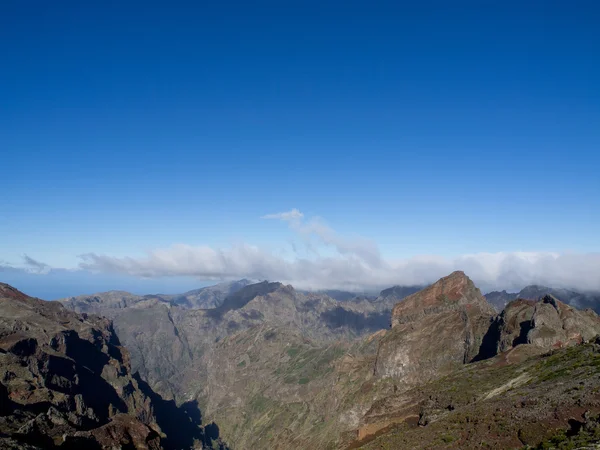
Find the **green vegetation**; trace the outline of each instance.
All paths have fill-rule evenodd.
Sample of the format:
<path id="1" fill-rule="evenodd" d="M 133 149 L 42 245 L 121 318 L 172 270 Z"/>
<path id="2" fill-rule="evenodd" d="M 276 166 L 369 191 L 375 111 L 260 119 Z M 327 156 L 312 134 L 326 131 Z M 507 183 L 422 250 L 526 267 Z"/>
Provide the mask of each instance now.
<path id="1" fill-rule="evenodd" d="M 594 444 L 600 443 L 600 426 L 596 425 L 595 427 L 588 427 L 591 429 L 583 429 L 572 436 L 568 436 L 567 431 L 561 430 L 548 439 L 542 442 L 535 447 L 523 447 L 524 450 L 548 450 L 552 449 L 563 450 L 572 450 L 582 448 Z"/>
<path id="2" fill-rule="evenodd" d="M 448 434 L 441 437 L 441 440 L 445 443 L 450 443 L 456 440 L 456 438 L 452 435 Z"/>
<path id="3" fill-rule="evenodd" d="M 600 353 L 594 352 L 587 346 L 575 346 L 551 354 L 538 363 L 533 372 L 537 375 L 539 381 L 550 381 L 583 373 L 587 373 L 591 369 L 595 372 L 600 371 Z"/>
<path id="4" fill-rule="evenodd" d="M 287 355 L 291 358 L 283 367 L 279 367 L 275 372 L 276 375 L 281 376 L 286 384 L 293 384 L 295 383 L 303 385 L 327 375 L 333 371 L 333 361 L 342 356 L 346 351 L 342 348 L 332 346 L 327 348 L 291 347 L 286 350 Z"/>
<path id="5" fill-rule="evenodd" d="M 288 357 L 289 355 L 291 359 L 295 357 L 300 353 L 301 349 L 297 347 L 292 347 L 287 350 Z"/>

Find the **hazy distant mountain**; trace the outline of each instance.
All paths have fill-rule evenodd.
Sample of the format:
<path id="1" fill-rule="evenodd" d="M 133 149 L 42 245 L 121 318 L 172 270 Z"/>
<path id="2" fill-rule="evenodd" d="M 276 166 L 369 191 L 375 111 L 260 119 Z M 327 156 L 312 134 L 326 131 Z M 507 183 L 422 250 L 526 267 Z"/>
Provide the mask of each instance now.
<path id="1" fill-rule="evenodd" d="M 417 292 L 426 286 L 401 286 L 397 285 L 390 288 L 381 291 L 378 298 L 381 300 L 394 300 L 398 301 L 408 296 Z"/>
<path id="2" fill-rule="evenodd" d="M 146 295 L 148 296 L 142 296 L 123 291 L 109 291 L 90 295 L 82 295 L 58 300 L 67 308 L 79 313 L 95 314 L 112 318 L 116 314 L 123 310 L 128 308 L 143 307 L 145 305 L 157 303 L 170 303 L 160 296 Z"/>
<path id="3" fill-rule="evenodd" d="M 189 291 L 183 294 L 171 296 L 161 295 L 162 298 L 168 299 L 175 304 L 182 307 L 192 309 L 200 308 L 203 309 L 216 308 L 222 304 L 226 297 L 246 286 L 253 282 L 246 279 L 236 281 L 221 283 L 211 286 L 204 287 L 199 289 Z"/>
<path id="4" fill-rule="evenodd" d="M 511 301 L 518 298 L 524 299 L 537 300 L 547 295 L 552 295 L 562 302 L 580 309 L 590 308 L 599 313 L 600 313 L 600 292 L 590 292 L 584 293 L 566 289 L 557 288 L 553 288 L 537 285 L 527 286 L 517 293 L 509 293 L 505 291 L 494 291 L 485 295 L 486 299 L 495 307 L 497 311 L 502 311 L 507 304 Z"/>
<path id="5" fill-rule="evenodd" d="M 556 288 L 549 288 L 544 286 L 534 285 L 526 287 L 518 293 L 519 298 L 538 299 L 549 294 L 570 305 L 580 309 L 590 308 L 600 313 L 600 292 L 579 292 L 572 290 Z"/>
<path id="6" fill-rule="evenodd" d="M 182 294 L 172 295 L 161 294 L 151 295 L 137 295 L 122 291 L 111 291 L 87 295 L 83 295 L 58 300 L 70 309 L 82 313 L 92 313 L 112 318 L 120 311 L 126 308 L 146 308 L 155 304 L 173 304 L 185 309 L 210 309 L 221 305 L 225 298 L 253 282 L 243 279 L 237 281 L 221 283 L 186 292 Z"/>
<path id="7" fill-rule="evenodd" d="M 356 299 L 374 299 L 377 295 L 363 292 L 355 292 L 339 290 L 320 290 L 315 292 L 319 294 L 324 294 L 336 300 L 341 301 L 350 301 Z"/>
<path id="8" fill-rule="evenodd" d="M 497 312 L 501 312 L 508 303 L 513 300 L 517 298 L 518 293 L 510 293 L 505 290 L 501 291 L 493 291 L 485 294 L 487 301 L 495 308 Z"/>

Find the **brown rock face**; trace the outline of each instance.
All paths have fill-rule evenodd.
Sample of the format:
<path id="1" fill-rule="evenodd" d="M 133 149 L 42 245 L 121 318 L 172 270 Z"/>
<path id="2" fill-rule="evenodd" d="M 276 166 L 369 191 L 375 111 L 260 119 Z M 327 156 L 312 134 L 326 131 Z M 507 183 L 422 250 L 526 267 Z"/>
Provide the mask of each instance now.
<path id="1" fill-rule="evenodd" d="M 396 305 L 392 311 L 392 327 L 398 324 L 412 321 L 424 316 L 445 310 L 455 309 L 459 309 L 473 305 L 493 315 L 494 311 L 491 305 L 485 300 L 480 291 L 463 271 L 456 271 L 446 277 L 442 278 L 435 283 L 420 291 L 407 297 Z"/>
<path id="2" fill-rule="evenodd" d="M 441 279 L 432 285 L 406 298 L 395 306 L 392 313 L 392 329 L 381 341 L 378 351 L 375 372 L 379 377 L 391 377 L 397 379 L 399 383 L 408 386 L 426 381 L 442 374 L 461 364 L 471 361 L 478 353 L 483 338 L 494 314 L 494 310 L 467 276 L 462 272 L 455 272 Z"/>

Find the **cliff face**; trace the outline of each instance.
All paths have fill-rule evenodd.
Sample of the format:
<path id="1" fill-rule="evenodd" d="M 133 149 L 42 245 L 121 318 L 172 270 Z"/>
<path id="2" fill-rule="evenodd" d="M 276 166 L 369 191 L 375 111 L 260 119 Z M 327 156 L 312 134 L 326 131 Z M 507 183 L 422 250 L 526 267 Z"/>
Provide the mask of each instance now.
<path id="1" fill-rule="evenodd" d="M 391 322 L 393 327 L 382 340 L 378 350 L 375 372 L 379 377 L 397 379 L 398 383 L 408 386 L 438 376 L 459 365 L 470 361 L 478 354 L 480 345 L 495 312 L 469 278 L 462 272 L 455 272 L 441 279 L 432 285 L 404 299 L 393 308 Z"/>
<path id="2" fill-rule="evenodd" d="M 0 446 L 19 446 L 30 445 L 45 448 L 117 448 L 156 449 L 179 445 L 174 436 L 166 436 L 160 422 L 165 410 L 175 405 L 164 401 L 131 373 L 129 354 L 120 344 L 112 328 L 111 322 L 103 318 L 70 312 L 57 302 L 49 302 L 29 297 L 7 285 L 0 284 L 0 437 Z M 202 445 L 203 436 L 201 428 L 197 427 L 198 445 Z M 170 428 L 167 421 L 164 428 Z"/>

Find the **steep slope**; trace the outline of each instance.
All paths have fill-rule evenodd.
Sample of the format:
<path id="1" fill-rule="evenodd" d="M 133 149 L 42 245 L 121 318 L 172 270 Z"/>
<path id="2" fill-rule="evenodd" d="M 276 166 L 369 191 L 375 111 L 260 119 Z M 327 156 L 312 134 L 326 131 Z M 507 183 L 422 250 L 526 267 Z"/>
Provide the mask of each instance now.
<path id="1" fill-rule="evenodd" d="M 372 422 L 386 422 L 389 426 L 350 444 L 346 448 L 383 449 L 524 449 L 528 448 L 551 449 L 597 448 L 600 441 L 600 343 L 589 343 L 560 349 L 540 355 L 528 344 L 521 345 L 492 359 L 464 366 L 451 374 L 417 387 L 400 395 L 376 402 L 364 419 L 365 427 Z"/>
<path id="2" fill-rule="evenodd" d="M 379 377 L 396 379 L 399 385 L 408 386 L 431 379 L 470 361 L 478 354 L 480 345 L 495 312 L 469 278 L 462 272 L 455 272 L 441 279 L 432 285 L 402 300 L 393 308 L 391 321 L 392 327 L 390 331 L 382 340 L 379 346 L 375 371 Z"/>
<path id="3" fill-rule="evenodd" d="M 225 338 L 216 345 L 208 367 L 204 387 L 197 396 L 207 417 L 218 422 L 223 434 L 234 448 L 271 449 L 316 449 L 331 448 L 341 433 L 355 426 L 352 417 L 360 408 L 367 410 L 372 394 L 358 392 L 364 380 L 372 377 L 373 356 L 377 343 L 377 336 L 366 342 L 347 343 L 335 342 L 326 345 L 304 337 L 295 330 L 275 327 L 266 324 L 242 331 Z"/>
<path id="4" fill-rule="evenodd" d="M 212 444 L 194 416 L 166 401 L 149 389 L 144 382 L 132 375 L 127 351 L 122 347 L 107 319 L 71 312 L 57 302 L 48 302 L 32 298 L 5 284 L 0 285 L 0 446 L 18 447 L 24 445 L 47 448 L 108 448 L 133 446 L 138 449 L 185 448 Z M 176 419 L 186 432 L 185 436 L 175 433 L 170 419 Z M 220 445 L 218 438 L 214 444 Z"/>

